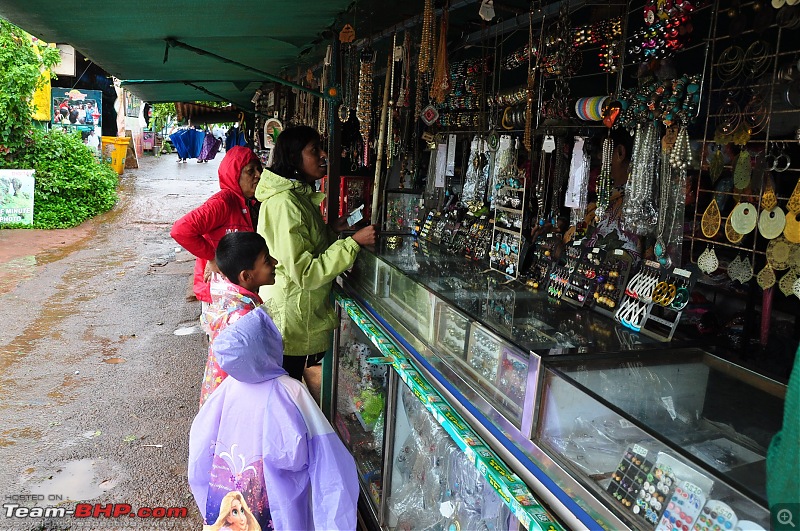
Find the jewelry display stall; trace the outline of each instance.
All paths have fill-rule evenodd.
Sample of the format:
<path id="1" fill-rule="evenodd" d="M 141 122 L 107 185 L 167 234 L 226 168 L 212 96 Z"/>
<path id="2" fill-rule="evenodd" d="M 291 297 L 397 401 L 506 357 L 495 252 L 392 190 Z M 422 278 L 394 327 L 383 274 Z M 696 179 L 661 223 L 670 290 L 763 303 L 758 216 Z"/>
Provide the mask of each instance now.
<path id="1" fill-rule="evenodd" d="M 484 274 L 477 264 L 464 266 L 463 258 L 429 249 L 427 257 L 414 248 L 407 236 L 404 243 L 381 242 L 375 252 L 361 252 L 352 272 L 342 277 L 336 290 L 342 317 L 334 354 L 336 394 L 331 414 L 338 432 L 352 447 L 377 526 L 400 529 L 405 518 L 418 518 L 412 527 L 460 521 L 445 481 L 459 438 L 434 437 L 426 420 L 419 436 L 409 436 L 408 426 L 418 426 L 411 412 L 433 407 L 420 389 L 386 388 L 386 365 L 405 368 L 424 386 L 439 393 L 434 402 L 444 406 L 475 439 L 475 445 L 487 447 L 565 527 L 661 529 L 674 510 L 669 502 L 691 490 L 699 502 L 688 527 L 705 519 L 703 509 L 723 508 L 732 527 L 746 523 L 741 529 L 769 529 L 769 513 L 766 505 L 764 461 L 768 442 L 780 425 L 785 386 L 744 369 L 707 350 L 683 346 L 677 339 L 667 351 L 660 342 L 635 333 L 608 318 L 527 290 L 519 290 L 506 322 L 497 322 L 489 305 L 466 307 L 456 303 L 456 290 L 470 290 L 473 299 L 491 300 L 506 276 L 499 273 Z M 486 512 L 504 523 L 495 529 L 515 529 L 525 514 L 506 504 L 509 513 Z M 355 338 L 359 330 L 377 331 L 378 339 Z M 417 477 L 414 488 L 398 478 Z M 425 447 L 427 454 L 420 464 L 418 448 Z"/>

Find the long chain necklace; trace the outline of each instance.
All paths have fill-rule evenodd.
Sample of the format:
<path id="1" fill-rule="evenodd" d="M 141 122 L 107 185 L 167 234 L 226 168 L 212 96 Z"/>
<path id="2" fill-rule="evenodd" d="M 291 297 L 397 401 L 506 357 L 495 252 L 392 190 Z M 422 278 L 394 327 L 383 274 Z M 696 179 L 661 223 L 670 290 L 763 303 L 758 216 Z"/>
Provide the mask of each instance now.
<path id="1" fill-rule="evenodd" d="M 670 207 L 672 171 L 670 153 L 666 150 L 662 150 L 661 154 L 659 203 L 658 218 L 657 239 L 654 248 L 655 255 L 661 265 L 667 267 L 671 266 L 671 260 L 667 252 L 668 251 L 664 233 L 667 229 L 671 232 L 676 209 L 674 206 Z M 667 219 L 669 211 L 672 211 L 672 217 L 673 221 L 667 226 Z M 677 144 L 673 147 L 672 151 L 677 150 Z"/>
<path id="2" fill-rule="evenodd" d="M 657 138 L 656 127 L 652 124 L 648 124 L 646 130 L 642 131 L 642 126 L 638 123 L 635 143 L 631 161 L 632 170 L 626 186 L 626 191 L 623 209 L 624 223 L 627 228 L 636 234 L 641 235 L 648 233 L 656 222 L 656 213 L 652 201 L 653 182 L 656 170 L 656 150 Z"/>
<path id="3" fill-rule="evenodd" d="M 374 55 L 371 49 L 367 48 L 362 52 L 361 59 L 357 108 L 356 114 L 359 121 L 359 129 L 364 143 L 363 160 L 363 165 L 368 167 L 369 159 L 369 145 L 372 122 L 372 103 L 374 60 Z"/>
<path id="4" fill-rule="evenodd" d="M 610 204 L 611 190 L 613 186 L 611 172 L 611 163 L 614 147 L 614 143 L 610 136 L 603 141 L 601 169 L 598 180 L 597 189 L 598 200 L 595 212 L 595 216 L 599 221 L 606 216 Z"/>
<path id="5" fill-rule="evenodd" d="M 447 57 L 447 34 L 449 14 L 449 10 L 445 8 L 442 13 L 440 24 L 439 40 L 436 53 L 436 58 L 434 66 L 434 75 L 430 95 L 432 99 L 439 103 L 443 103 L 449 93 L 451 88 L 449 63 Z"/>

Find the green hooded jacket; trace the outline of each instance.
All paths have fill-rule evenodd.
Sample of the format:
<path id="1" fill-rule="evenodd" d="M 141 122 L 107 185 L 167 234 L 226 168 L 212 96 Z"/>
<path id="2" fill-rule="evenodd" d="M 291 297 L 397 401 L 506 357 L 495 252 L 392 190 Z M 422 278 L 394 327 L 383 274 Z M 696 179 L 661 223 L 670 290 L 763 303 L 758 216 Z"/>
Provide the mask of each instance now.
<path id="1" fill-rule="evenodd" d="M 325 351 L 331 346 L 332 332 L 339 324 L 329 296 L 332 283 L 337 276 L 352 266 L 360 247 L 351 236 L 337 241 L 336 234 L 324 223 L 319 206 L 325 196 L 306 183 L 287 179 L 265 169 L 254 194 L 261 203 L 257 231 L 266 239 L 271 255 L 278 261 L 275 285 L 261 287 L 260 294 L 264 302 L 263 306 L 273 319 L 283 338 L 285 356 L 310 355 Z"/>

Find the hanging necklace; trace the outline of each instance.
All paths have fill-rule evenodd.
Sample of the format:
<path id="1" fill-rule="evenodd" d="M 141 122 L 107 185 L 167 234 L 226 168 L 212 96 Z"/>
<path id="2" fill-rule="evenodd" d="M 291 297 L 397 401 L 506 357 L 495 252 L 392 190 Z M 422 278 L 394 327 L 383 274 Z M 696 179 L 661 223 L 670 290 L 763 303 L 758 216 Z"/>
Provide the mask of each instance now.
<path id="1" fill-rule="evenodd" d="M 597 206 L 595 212 L 596 219 L 600 220 L 606 216 L 610 202 L 611 190 L 613 186 L 611 172 L 611 161 L 614 148 L 614 143 L 610 135 L 603 141 L 601 169 L 597 184 L 598 192 Z"/>
<path id="2" fill-rule="evenodd" d="M 623 209 L 624 223 L 627 228 L 638 235 L 646 234 L 656 222 L 656 213 L 652 201 L 653 182 L 656 169 L 655 165 L 657 138 L 656 129 L 653 124 L 648 124 L 645 130 L 638 124 L 631 162 L 632 168 L 630 177 L 626 186 L 626 191 Z"/>
<path id="3" fill-rule="evenodd" d="M 659 201 L 657 239 L 653 249 L 658 262 L 663 266 L 668 267 L 672 264 L 667 252 L 667 245 L 664 238 L 664 234 L 668 227 L 671 232 L 674 220 L 668 225 L 666 221 L 670 210 L 675 212 L 676 208 L 670 208 L 671 168 L 671 155 L 666 151 L 662 151 L 661 156 L 660 186 Z M 677 148 L 677 144 L 673 147 L 673 151 Z"/>
<path id="4" fill-rule="evenodd" d="M 430 97 L 438 103 L 443 103 L 449 93 L 451 88 L 450 75 L 450 69 L 447 54 L 447 35 L 449 14 L 449 10 L 446 5 L 442 12 L 440 24 L 439 40 L 436 51 L 436 57 L 434 65 L 434 75 L 430 93 Z"/>
<path id="5" fill-rule="evenodd" d="M 371 48 L 367 47 L 361 54 L 361 61 L 357 107 L 356 115 L 359 121 L 359 129 L 364 143 L 363 158 L 363 165 L 368 167 L 369 159 L 369 144 L 372 121 L 372 102 L 374 59 L 374 55 Z"/>

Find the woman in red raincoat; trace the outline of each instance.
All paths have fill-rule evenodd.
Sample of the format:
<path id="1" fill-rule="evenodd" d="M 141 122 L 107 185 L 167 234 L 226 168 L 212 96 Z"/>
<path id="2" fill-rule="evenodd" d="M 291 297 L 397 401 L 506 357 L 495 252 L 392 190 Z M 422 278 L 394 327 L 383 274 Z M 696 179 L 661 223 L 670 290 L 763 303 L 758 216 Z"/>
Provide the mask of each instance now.
<path id="1" fill-rule="evenodd" d="M 212 273 L 220 273 L 214 260 L 217 243 L 227 233 L 241 231 L 254 231 L 258 216 L 258 203 L 254 198 L 256 188 L 263 170 L 261 162 L 249 147 L 237 146 L 227 151 L 218 169 L 220 190 L 199 207 L 193 210 L 176 221 L 170 233 L 174 240 L 197 258 L 194 273 L 194 294 L 203 304 L 203 311 L 211 301 L 210 284 Z"/>

